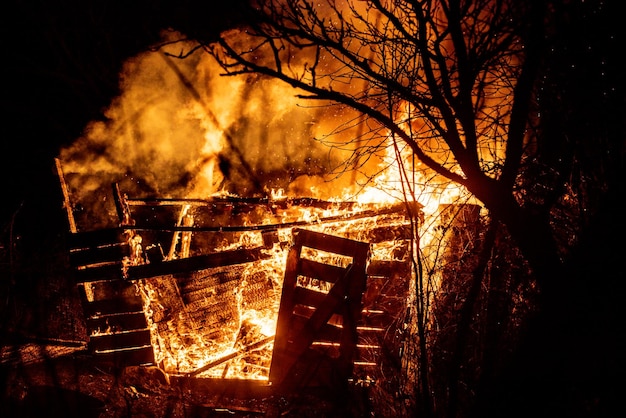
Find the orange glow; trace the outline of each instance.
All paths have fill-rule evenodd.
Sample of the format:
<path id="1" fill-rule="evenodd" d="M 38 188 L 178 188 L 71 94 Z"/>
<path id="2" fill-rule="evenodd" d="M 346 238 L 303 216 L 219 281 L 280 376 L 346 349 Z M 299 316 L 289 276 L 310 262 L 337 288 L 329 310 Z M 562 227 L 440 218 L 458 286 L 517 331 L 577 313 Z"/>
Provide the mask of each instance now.
<path id="1" fill-rule="evenodd" d="M 183 61 L 168 57 L 161 52 L 149 52 L 136 57 L 126 64 L 122 78 L 122 93 L 107 110 L 108 121 L 93 122 L 73 145 L 63 150 L 61 156 L 74 199 L 84 205 L 87 219 L 118 225 L 107 200 L 99 196 L 113 180 L 121 182 L 126 190 L 139 195 L 153 194 L 169 197 L 200 198 L 238 195 L 249 190 L 254 173 L 289 173 L 278 180 L 268 175 L 263 191 L 271 203 L 295 197 L 308 197 L 335 202 L 354 202 L 353 213 L 404 202 L 419 208 L 424 218 L 416 232 L 427 263 L 434 264 L 435 251 L 430 252 L 430 244 L 439 238 L 432 227 L 442 203 L 471 203 L 468 192 L 425 171 L 409 152 L 387 137 L 384 153 L 359 168 L 364 174 L 347 171 L 338 177 L 329 174 L 338 161 L 345 161 L 355 149 L 326 149 L 322 143 L 311 139 L 325 137 L 341 119 L 354 117 L 350 112 L 306 106 L 296 98 L 291 88 L 278 81 L 262 79 L 222 78 L 217 67 L 207 55 L 194 55 Z M 137 281 L 148 320 L 156 361 L 167 373 L 219 378 L 268 379 L 285 261 L 291 236 L 291 227 L 277 228 L 278 243 L 262 250 L 266 258 L 248 264 L 224 294 L 207 294 L 198 297 L 228 298 L 230 311 L 221 318 L 223 325 L 217 332 L 203 328 L 191 312 L 194 301 L 185 306 L 175 305 L 176 277 L 164 276 Z M 260 224 L 303 223 L 308 229 L 359 239 L 359 234 L 380 226 L 408 225 L 407 215 L 372 216 L 350 221 L 340 219 L 346 209 L 292 206 L 273 208 Z M 261 309 L 247 305 L 242 293 L 258 274 L 271 281 L 270 294 L 263 296 L 272 302 Z M 190 257 L 192 232 L 175 232 L 165 257 L 167 261 Z M 257 231 L 246 231 L 238 235 L 238 240 L 217 246 L 216 252 L 263 247 L 263 236 Z M 146 245 L 140 235 L 129 230 L 130 256 L 124 260 L 127 267 L 148 263 L 141 255 Z M 393 241 L 372 245 L 372 260 L 395 260 L 402 243 Z M 189 207 L 185 206 L 175 221 L 177 226 L 193 226 L 195 221 Z M 328 293 L 320 284 L 302 278 L 299 285 Z M 304 256 L 316 260 L 325 260 L 329 255 L 305 250 Z M 332 262 L 345 267 L 351 260 L 334 258 Z M 355 135 L 354 129 L 347 129 L 340 134 L 349 139 Z M 377 344 L 359 344 L 360 348 L 377 348 Z M 321 221 L 333 217 L 339 218 L 335 222 Z M 255 224 L 244 218 L 244 226 Z M 382 331 L 371 326 L 363 330 Z"/>

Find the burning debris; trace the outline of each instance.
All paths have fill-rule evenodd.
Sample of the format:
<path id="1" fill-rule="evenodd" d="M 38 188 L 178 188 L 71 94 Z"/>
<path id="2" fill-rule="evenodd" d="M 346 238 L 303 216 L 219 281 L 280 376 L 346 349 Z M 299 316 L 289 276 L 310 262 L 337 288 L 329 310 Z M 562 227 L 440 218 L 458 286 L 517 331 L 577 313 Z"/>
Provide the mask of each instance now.
<path id="1" fill-rule="evenodd" d="M 336 385 L 337 381 L 368 385 L 374 383 L 395 385 L 402 374 L 411 292 L 412 264 L 424 207 L 416 202 L 419 191 L 404 188 L 396 146 L 380 147 L 365 159 L 348 168 L 338 162 L 351 161 L 356 149 L 335 147 L 330 154 L 321 140 L 305 147 L 298 146 L 299 138 L 326 138 L 326 124 L 337 117 L 336 109 L 289 106 L 283 89 L 266 79 L 245 85 L 234 79 L 231 91 L 246 90 L 244 103 L 229 93 L 227 103 L 215 102 L 220 96 L 212 90 L 174 94 L 181 83 L 173 74 L 206 74 L 215 89 L 224 89 L 224 80 L 214 80 L 213 65 L 203 59 L 190 69 L 191 60 L 178 63 L 178 72 L 159 55 L 147 54 L 129 64 L 126 91 L 109 109 L 109 122 L 94 122 L 78 141 L 60 155 L 69 171 L 67 182 L 59 159 L 58 166 L 72 235 L 70 255 L 83 293 L 93 356 L 122 365 L 153 364 L 175 379 L 244 380 L 275 387 L 282 381 L 302 385 Z M 330 267 L 315 268 L 313 273 L 352 271 L 357 264 L 363 270 L 346 284 L 337 277 L 333 280 L 298 273 L 290 282 L 297 290 L 285 299 L 285 284 L 291 276 L 289 258 L 301 236 L 322 234 L 336 252 L 330 254 L 303 246 L 299 258 Z M 150 61 L 151 74 L 162 74 L 171 86 L 156 97 L 153 83 L 141 82 L 145 61 Z M 335 380 L 330 373 L 315 376 L 298 359 L 318 359 L 312 363 L 339 371 Z M 270 123 L 259 118 L 258 105 L 268 100 L 278 105 Z M 367 248 L 367 255 L 342 254 L 354 242 Z M 105 292 L 107 299 L 98 300 L 99 290 L 114 284 L 124 291 Z M 360 134 L 348 128 L 339 136 L 353 138 Z M 261 136 L 274 145 L 259 149 Z M 333 177 L 333 167 L 343 167 L 344 174 Z M 103 184 L 113 184 L 112 192 L 104 193 Z"/>
<path id="2" fill-rule="evenodd" d="M 366 204 L 326 201 L 308 198 L 244 198 L 219 196 L 208 199 L 154 199 L 130 198 L 113 185 L 119 227 L 82 231 L 73 217 L 72 203 L 65 194 L 70 225 L 78 225 L 72 234 L 70 256 L 82 294 L 89 335 L 89 348 L 95 358 L 122 367 L 132 365 L 156 365 L 172 378 L 241 379 L 279 388 L 314 387 L 338 387 L 349 382 L 373 381 L 401 362 L 403 322 L 408 303 L 412 228 L 404 204 Z M 380 362 L 381 351 L 396 353 L 393 362 Z"/>

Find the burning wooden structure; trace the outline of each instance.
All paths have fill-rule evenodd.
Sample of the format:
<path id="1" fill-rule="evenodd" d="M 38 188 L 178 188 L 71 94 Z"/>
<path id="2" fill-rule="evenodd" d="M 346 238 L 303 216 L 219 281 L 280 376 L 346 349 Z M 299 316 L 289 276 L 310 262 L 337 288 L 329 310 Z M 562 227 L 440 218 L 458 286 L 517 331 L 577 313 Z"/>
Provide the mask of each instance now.
<path id="1" fill-rule="evenodd" d="M 409 295 L 412 226 L 406 210 L 420 210 L 403 205 L 363 205 L 352 202 L 330 202 L 306 198 L 248 199 L 226 196 L 205 199 L 150 199 L 128 198 L 115 184 L 114 192 L 120 227 L 81 231 L 74 223 L 70 195 L 65 191 L 70 225 L 70 258 L 82 296 L 89 337 L 88 347 L 95 358 L 120 367 L 132 365 L 157 365 L 172 378 L 212 379 L 222 382 L 235 378 L 255 382 L 260 386 L 290 390 L 303 387 L 326 387 L 333 390 L 350 382 L 390 378 L 402 361 L 402 345 Z"/>

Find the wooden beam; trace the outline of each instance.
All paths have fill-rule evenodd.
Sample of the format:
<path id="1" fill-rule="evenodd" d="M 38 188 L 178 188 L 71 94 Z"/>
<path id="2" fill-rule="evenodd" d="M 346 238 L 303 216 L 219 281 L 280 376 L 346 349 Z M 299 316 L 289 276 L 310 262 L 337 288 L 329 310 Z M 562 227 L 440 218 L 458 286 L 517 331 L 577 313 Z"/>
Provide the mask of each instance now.
<path id="1" fill-rule="evenodd" d="M 89 334 L 98 333 L 104 333 L 108 330 L 131 330 L 144 329 L 148 327 L 144 311 L 140 312 L 135 312 L 120 314 L 86 318 L 86 326 Z"/>
<path id="2" fill-rule="evenodd" d="M 71 233 L 76 233 L 78 231 L 73 213 L 73 209 L 70 197 L 69 188 L 66 182 L 60 159 L 55 158 L 55 163 L 62 191 L 64 201 L 63 205 L 66 211 L 69 225 L 69 229 Z"/>
<path id="3" fill-rule="evenodd" d="M 127 272 L 127 279 L 134 280 L 180 273 L 186 273 L 216 267 L 246 263 L 270 257 L 261 253 L 261 248 L 254 249 L 245 249 L 221 252 L 168 261 L 164 261 L 159 263 L 130 266 Z"/>
<path id="4" fill-rule="evenodd" d="M 95 361 L 113 365 L 115 367 L 123 367 L 135 365 L 143 365 L 154 364 L 155 361 L 153 347 L 150 345 L 148 346 L 137 347 L 123 350 L 117 350 L 94 353 L 94 359 Z"/>
<path id="5" fill-rule="evenodd" d="M 223 356 L 187 374 L 187 377 L 191 377 L 196 376 L 201 373 L 217 366 L 225 362 L 236 358 L 261 348 L 268 344 L 274 340 L 274 336 L 270 336 L 263 339 L 243 347 L 236 351 Z"/>
<path id="6" fill-rule="evenodd" d="M 205 227 L 206 226 L 179 226 L 173 225 L 169 226 L 138 222 L 132 225 L 124 225 L 125 229 L 134 230 L 161 231 L 219 232 L 236 232 L 259 231 L 273 231 L 281 229 L 295 228 L 300 226 L 304 227 L 317 224 L 324 223 L 342 222 L 391 214 L 400 213 L 403 209 L 396 206 L 372 210 L 365 210 L 358 212 L 343 213 L 338 215 L 319 218 L 314 221 L 298 221 L 275 224 L 243 225 L 229 225 Z"/>
<path id="7" fill-rule="evenodd" d="M 97 352 L 133 348 L 137 348 L 151 345 L 150 329 L 143 329 L 126 332 L 106 334 L 90 336 L 89 343 L 90 350 Z"/>

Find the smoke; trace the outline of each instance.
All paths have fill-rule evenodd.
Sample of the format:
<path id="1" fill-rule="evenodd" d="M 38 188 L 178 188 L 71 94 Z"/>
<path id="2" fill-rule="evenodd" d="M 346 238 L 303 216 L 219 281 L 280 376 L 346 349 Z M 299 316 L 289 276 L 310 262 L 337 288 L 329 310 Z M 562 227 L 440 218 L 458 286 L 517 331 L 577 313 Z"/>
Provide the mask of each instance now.
<path id="1" fill-rule="evenodd" d="M 296 98 L 297 91 L 280 81 L 253 76 L 225 77 L 211 57 L 199 50 L 182 59 L 174 56 L 193 46 L 173 42 L 168 48 L 143 53 L 128 60 L 120 75 L 120 95 L 113 99 L 104 113 L 105 118 L 88 124 L 79 138 L 59 155 L 73 200 L 85 208 L 100 204 L 110 192 L 112 183 L 116 183 L 131 197 L 155 196 L 204 198 L 217 193 L 227 193 L 245 196 L 268 195 L 275 189 L 316 197 L 338 196 L 351 179 L 336 179 L 334 184 L 328 183 L 325 176 L 347 158 L 337 151 L 332 151 L 315 139 L 324 136 L 337 122 L 337 109 L 307 103 Z M 169 33 L 168 37 L 184 38 L 179 34 Z M 327 112 L 334 112 L 330 119 Z"/>

